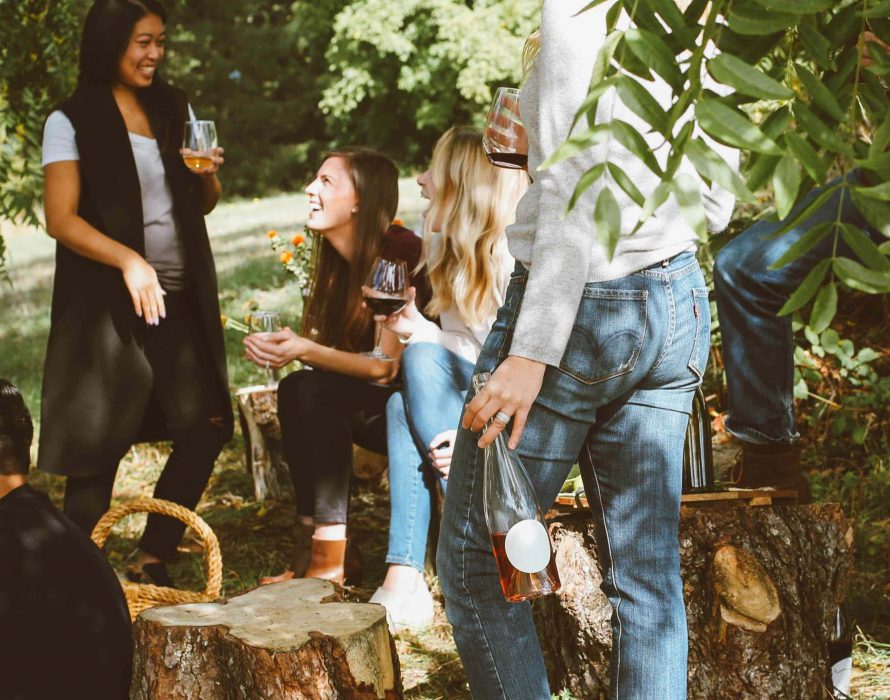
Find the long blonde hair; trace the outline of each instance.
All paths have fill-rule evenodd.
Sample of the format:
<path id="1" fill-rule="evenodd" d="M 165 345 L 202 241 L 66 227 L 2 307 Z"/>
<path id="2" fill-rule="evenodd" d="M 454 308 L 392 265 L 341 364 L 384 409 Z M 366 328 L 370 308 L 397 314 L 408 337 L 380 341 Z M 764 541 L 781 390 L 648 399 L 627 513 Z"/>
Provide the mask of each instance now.
<path id="1" fill-rule="evenodd" d="M 497 168 L 488 162 L 483 150 L 481 132 L 469 127 L 459 126 L 450 128 L 438 141 L 432 157 L 430 173 L 436 192 L 424 220 L 423 255 L 432 292 L 432 298 L 425 308 L 428 315 L 435 316 L 453 307 L 468 326 L 479 325 L 503 303 L 500 276 L 507 253 L 503 235 L 506 226 L 513 221 L 517 202 L 529 185 L 525 171 Z"/>

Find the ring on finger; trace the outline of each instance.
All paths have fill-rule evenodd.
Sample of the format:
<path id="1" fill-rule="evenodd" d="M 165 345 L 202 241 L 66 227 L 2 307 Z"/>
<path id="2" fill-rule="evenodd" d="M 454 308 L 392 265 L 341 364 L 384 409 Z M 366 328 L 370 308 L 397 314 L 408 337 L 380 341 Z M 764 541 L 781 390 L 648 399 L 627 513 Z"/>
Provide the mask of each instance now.
<path id="1" fill-rule="evenodd" d="M 512 417 L 503 411 L 499 411 L 493 416 L 493 420 L 504 425 L 508 424 Z"/>

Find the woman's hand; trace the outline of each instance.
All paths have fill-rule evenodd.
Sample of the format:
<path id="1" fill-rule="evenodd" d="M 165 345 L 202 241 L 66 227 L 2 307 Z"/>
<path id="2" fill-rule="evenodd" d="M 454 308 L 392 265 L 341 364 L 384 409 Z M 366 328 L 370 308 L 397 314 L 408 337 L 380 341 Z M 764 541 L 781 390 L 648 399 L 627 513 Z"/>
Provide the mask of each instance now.
<path id="1" fill-rule="evenodd" d="M 294 360 L 299 360 L 312 341 L 298 335 L 289 328 L 285 328 L 280 331 L 264 333 L 253 333 L 246 335 L 243 341 L 247 357 L 258 366 L 266 368 L 280 369 Z"/>
<path id="2" fill-rule="evenodd" d="M 539 392 L 542 385 L 546 364 L 517 356 L 509 356 L 494 372 L 483 390 L 472 399 L 466 406 L 462 422 L 463 427 L 475 431 L 481 430 L 487 422 L 498 413 L 513 419 L 513 425 L 508 445 L 510 449 L 515 449 L 518 445 L 525 427 L 528 414 Z M 478 441 L 478 447 L 483 448 L 490 444 L 505 427 L 508 421 L 495 419 Z"/>
<path id="3" fill-rule="evenodd" d="M 430 443 L 428 451 L 428 456 L 431 463 L 440 473 L 443 479 L 447 481 L 457 433 L 457 430 L 447 430 L 436 435 Z"/>
<path id="4" fill-rule="evenodd" d="M 128 255 L 121 269 L 125 284 L 131 296 L 137 316 L 143 317 L 148 325 L 158 325 L 161 318 L 165 318 L 166 314 L 164 299 L 164 292 L 160 285 L 156 272 L 153 267 L 137 254 Z"/>
<path id="5" fill-rule="evenodd" d="M 401 310 L 389 316 L 375 315 L 374 320 L 378 322 L 382 322 L 384 326 L 403 340 L 411 337 L 415 333 L 417 321 L 421 318 L 421 314 L 417 308 L 415 300 L 416 296 L 416 288 L 410 287 L 408 291 L 408 302 Z"/>

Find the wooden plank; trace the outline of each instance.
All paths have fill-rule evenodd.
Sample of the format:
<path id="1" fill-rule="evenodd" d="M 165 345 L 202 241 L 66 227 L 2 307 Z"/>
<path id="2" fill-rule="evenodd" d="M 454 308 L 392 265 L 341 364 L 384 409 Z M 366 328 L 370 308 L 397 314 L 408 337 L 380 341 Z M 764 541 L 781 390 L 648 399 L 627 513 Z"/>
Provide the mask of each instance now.
<path id="1" fill-rule="evenodd" d="M 684 494 L 681 498 L 681 504 L 685 507 L 692 507 L 713 505 L 738 506 L 760 506 L 795 502 L 797 498 L 797 492 L 793 490 L 745 489 L 731 489 L 731 490 L 700 493 Z M 588 503 L 586 496 L 579 497 L 569 494 L 561 494 L 557 497 L 555 505 L 559 510 L 588 508 Z"/>

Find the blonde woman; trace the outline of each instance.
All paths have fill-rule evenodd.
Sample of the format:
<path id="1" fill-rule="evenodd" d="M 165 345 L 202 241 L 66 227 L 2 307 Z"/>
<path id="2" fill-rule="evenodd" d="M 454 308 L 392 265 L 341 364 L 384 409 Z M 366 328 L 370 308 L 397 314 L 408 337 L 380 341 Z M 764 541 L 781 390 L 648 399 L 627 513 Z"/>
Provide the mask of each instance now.
<path id="1" fill-rule="evenodd" d="M 453 127 L 438 140 L 429 170 L 417 178 L 423 196 L 431 200 L 424 217 L 423 261 L 432 290 L 432 299 L 424 310 L 429 318 L 439 317 L 441 327 L 424 317 L 413 302 L 385 322 L 406 345 L 402 358 L 404 387 L 387 402 L 387 436 L 392 510 L 387 558 L 389 566 L 385 580 L 371 599 L 386 606 L 394 629 L 419 629 L 431 623 L 433 615 L 432 597 L 422 576 L 432 501 L 437 481 L 445 488 L 455 434 L 474 365 L 503 299 L 513 261 L 507 250 L 504 229 L 513 220 L 516 203 L 528 186 L 525 172 L 500 170 L 489 164 L 483 152 L 481 133 L 468 127 Z"/>

